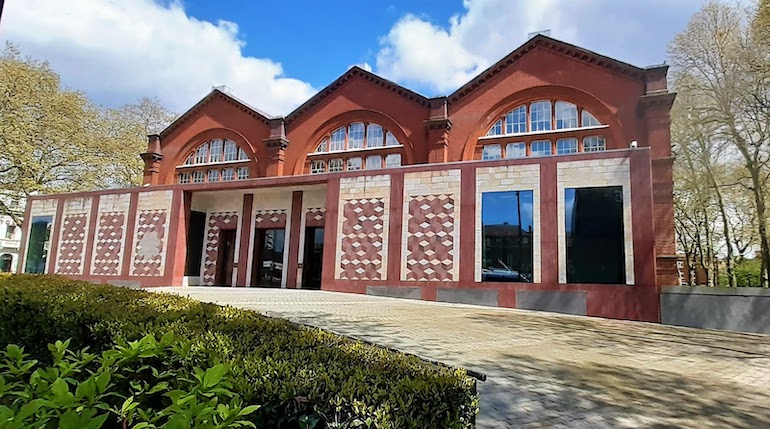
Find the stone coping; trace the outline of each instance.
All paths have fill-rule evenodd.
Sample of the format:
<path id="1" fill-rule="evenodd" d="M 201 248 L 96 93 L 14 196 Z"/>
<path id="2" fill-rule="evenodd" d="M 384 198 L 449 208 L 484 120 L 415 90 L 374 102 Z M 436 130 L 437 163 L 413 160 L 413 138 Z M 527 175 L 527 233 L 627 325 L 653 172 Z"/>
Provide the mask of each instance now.
<path id="1" fill-rule="evenodd" d="M 770 289 L 755 287 L 746 287 L 730 288 L 716 287 L 716 288 L 700 286 L 672 286 L 670 287 L 664 287 L 661 289 L 661 293 L 666 294 L 681 294 L 704 295 L 737 296 L 747 296 L 770 297 Z"/>

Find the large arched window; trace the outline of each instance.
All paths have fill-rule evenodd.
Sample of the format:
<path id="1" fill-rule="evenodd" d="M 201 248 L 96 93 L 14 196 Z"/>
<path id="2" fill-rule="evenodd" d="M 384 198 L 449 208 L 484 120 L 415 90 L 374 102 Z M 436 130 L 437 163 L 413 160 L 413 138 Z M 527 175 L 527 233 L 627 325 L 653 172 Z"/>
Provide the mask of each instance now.
<path id="1" fill-rule="evenodd" d="M 368 170 L 401 166 L 404 147 L 392 133 L 379 124 L 358 121 L 335 129 L 321 139 L 313 152 L 308 155 L 308 171 L 313 174 L 318 173 L 348 171 L 366 169 Z"/>
<path id="2" fill-rule="evenodd" d="M 508 158 L 520 158 L 530 156 L 565 155 L 574 153 L 606 150 L 607 126 L 598 121 L 594 115 L 580 106 L 563 100 L 535 100 L 533 102 L 515 107 L 494 120 L 487 133 L 479 139 L 476 159 L 490 160 Z"/>
<path id="3" fill-rule="evenodd" d="M 249 168 L 250 159 L 245 150 L 237 145 L 234 141 L 227 139 L 214 139 L 203 143 L 193 150 L 186 159 L 183 165 L 177 167 L 177 183 L 199 183 L 228 181 L 248 179 L 251 175 Z"/>

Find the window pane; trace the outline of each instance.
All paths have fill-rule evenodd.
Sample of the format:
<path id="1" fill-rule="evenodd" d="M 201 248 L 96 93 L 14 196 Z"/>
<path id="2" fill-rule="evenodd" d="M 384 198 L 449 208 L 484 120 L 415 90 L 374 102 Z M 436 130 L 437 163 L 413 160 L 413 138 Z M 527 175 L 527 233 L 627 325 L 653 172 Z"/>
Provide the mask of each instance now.
<path id="1" fill-rule="evenodd" d="M 327 152 L 328 150 L 328 139 L 325 138 L 319 145 L 316 150 L 315 152 L 318 153 Z"/>
<path id="2" fill-rule="evenodd" d="M 533 191 L 507 191 L 482 193 L 482 232 L 483 236 L 482 259 L 482 282 L 533 282 Z"/>
<path id="3" fill-rule="evenodd" d="M 484 145 L 482 151 L 482 160 L 492 160 L 501 159 L 502 156 L 501 145 Z"/>
<path id="4" fill-rule="evenodd" d="M 330 137 L 330 151 L 339 151 L 344 150 L 346 127 L 341 127 L 333 132 Z"/>
<path id="5" fill-rule="evenodd" d="M 556 129 L 561 129 L 578 128 L 578 121 L 577 106 L 571 103 L 559 101 L 555 103 Z"/>
<path id="6" fill-rule="evenodd" d="M 198 147 L 198 148 L 196 152 L 194 163 L 195 164 L 200 164 L 205 163 L 209 160 L 207 159 L 208 149 L 208 143 L 205 143 Z"/>
<path id="7" fill-rule="evenodd" d="M 184 172 L 178 174 L 178 182 L 181 183 L 190 183 L 190 173 Z"/>
<path id="8" fill-rule="evenodd" d="M 236 143 L 230 140 L 226 140 L 224 146 L 224 161 L 235 161 L 237 154 L 237 148 Z"/>
<path id="9" fill-rule="evenodd" d="M 490 129 L 487 134 L 487 136 L 493 136 L 502 135 L 502 119 L 499 119 Z"/>
<path id="10" fill-rule="evenodd" d="M 508 143 L 506 147 L 506 158 L 510 159 L 521 158 L 526 157 L 526 143 Z"/>
<path id="11" fill-rule="evenodd" d="M 354 123 L 349 126 L 348 141 L 348 149 L 360 149 L 364 147 L 364 123 Z"/>
<path id="12" fill-rule="evenodd" d="M 237 170 L 237 176 L 238 180 L 245 180 L 249 178 L 249 171 L 248 167 L 239 167 Z"/>
<path id="13" fill-rule="evenodd" d="M 343 166 L 344 164 L 342 159 L 333 159 L 329 161 L 329 172 L 336 172 L 343 171 Z"/>
<path id="14" fill-rule="evenodd" d="M 565 139 L 559 139 L 557 142 L 557 154 L 561 155 L 566 154 L 578 153 L 578 142 L 576 138 L 567 138 Z"/>
<path id="15" fill-rule="evenodd" d="M 184 164 L 185 165 L 191 165 L 194 163 L 194 159 L 195 153 L 191 154 L 190 154 Z"/>
<path id="16" fill-rule="evenodd" d="M 551 147 L 551 142 L 547 140 L 541 141 L 533 141 L 531 144 L 531 156 L 549 156 L 552 154 Z"/>
<path id="17" fill-rule="evenodd" d="M 248 157 L 243 149 L 239 147 L 238 150 L 238 160 L 248 160 Z"/>
<path id="18" fill-rule="evenodd" d="M 234 169 L 230 168 L 227 168 L 222 170 L 222 180 L 225 181 L 231 181 L 235 179 Z"/>
<path id="19" fill-rule="evenodd" d="M 526 133 L 526 106 L 521 106 L 513 110 L 506 115 L 506 134 L 522 133 Z"/>
<path id="20" fill-rule="evenodd" d="M 401 155 L 399 154 L 388 154 L 385 159 L 386 166 L 387 168 L 400 167 L 401 165 Z"/>
<path id="21" fill-rule="evenodd" d="M 551 130 L 552 115 L 551 114 L 551 101 L 541 101 L 530 104 L 530 131 L 540 131 Z"/>
<path id="22" fill-rule="evenodd" d="M 356 157 L 348 159 L 347 166 L 347 170 L 361 170 L 362 168 L 362 158 L 358 157 Z"/>
<path id="23" fill-rule="evenodd" d="M 369 124 L 367 127 L 367 140 L 366 147 L 381 147 L 384 145 L 384 141 L 383 130 L 381 126 L 377 124 Z"/>
<path id="24" fill-rule="evenodd" d="M 211 182 L 219 182 L 219 170 L 215 169 L 213 169 L 208 171 L 208 181 Z"/>
<path id="25" fill-rule="evenodd" d="M 565 218 L 567 283 L 578 283 L 624 284 L 626 280 L 625 275 L 624 232 L 623 217 L 623 196 L 622 187 L 614 186 L 612 187 L 582 188 L 565 189 Z"/>
<path id="26" fill-rule="evenodd" d="M 312 174 L 317 173 L 324 173 L 326 170 L 326 165 L 325 161 L 321 160 L 315 160 L 311 162 L 311 172 Z"/>
<path id="27" fill-rule="evenodd" d="M 216 139 L 211 142 L 210 147 L 210 162 L 222 162 L 223 153 L 222 155 L 223 148 L 223 143 L 221 139 Z"/>
<path id="28" fill-rule="evenodd" d="M 202 183 L 204 182 L 204 178 L 205 176 L 203 171 L 194 171 L 192 174 L 192 178 L 194 183 Z"/>
<path id="29" fill-rule="evenodd" d="M 7 225 L 6 228 L 5 234 L 5 238 L 9 240 L 13 240 L 16 230 L 16 226 L 14 225 Z"/>
<path id="30" fill-rule="evenodd" d="M 373 155 L 375 156 L 370 156 L 366 158 L 366 169 L 369 170 L 374 169 L 378 169 L 382 168 L 382 157 L 378 155 Z"/>
<path id="31" fill-rule="evenodd" d="M 388 132 L 387 131 L 386 138 L 386 145 L 389 146 L 397 146 L 401 145 L 401 144 L 392 133 Z"/>
<path id="32" fill-rule="evenodd" d="M 24 273 L 45 273 L 47 262 L 47 255 L 49 247 L 50 232 L 52 221 L 52 216 L 35 216 L 32 219 L 27 247 L 27 254 Z"/>
<path id="33" fill-rule="evenodd" d="M 584 152 L 602 151 L 606 149 L 606 142 L 604 137 L 600 136 L 590 136 L 592 137 L 587 137 L 583 139 Z"/>
<path id="34" fill-rule="evenodd" d="M 585 110 L 582 111 L 581 125 L 582 127 L 597 126 L 601 125 L 601 124 L 592 114 Z"/>

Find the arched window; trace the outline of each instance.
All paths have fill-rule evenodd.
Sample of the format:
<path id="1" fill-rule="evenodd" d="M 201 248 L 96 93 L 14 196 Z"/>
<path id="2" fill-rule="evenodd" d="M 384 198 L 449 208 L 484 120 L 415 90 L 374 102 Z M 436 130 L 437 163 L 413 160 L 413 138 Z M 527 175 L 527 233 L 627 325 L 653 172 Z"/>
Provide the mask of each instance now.
<path id="1" fill-rule="evenodd" d="M 0 255 L 0 272 L 10 272 L 11 270 L 12 263 L 13 259 L 12 255 L 8 254 L 2 254 L 4 255 Z"/>
<path id="2" fill-rule="evenodd" d="M 392 133 L 379 124 L 362 122 L 358 121 L 335 129 L 321 139 L 313 152 L 308 155 L 309 163 L 310 174 L 332 172 L 400 167 L 402 161 L 403 145 Z"/>
<path id="3" fill-rule="evenodd" d="M 227 139 L 214 139 L 201 144 L 190 153 L 183 165 L 177 167 L 177 183 L 197 183 L 216 182 L 248 179 L 250 175 L 249 166 L 250 159 L 245 150 L 237 145 L 234 141 Z"/>
<path id="4" fill-rule="evenodd" d="M 475 159 L 487 160 L 520 158 L 530 156 L 567 155 L 582 152 L 589 152 L 606 150 L 607 126 L 602 124 L 593 114 L 576 104 L 562 100 L 536 100 L 531 103 L 517 106 L 494 120 L 486 135 L 479 138 L 479 149 L 475 154 Z"/>

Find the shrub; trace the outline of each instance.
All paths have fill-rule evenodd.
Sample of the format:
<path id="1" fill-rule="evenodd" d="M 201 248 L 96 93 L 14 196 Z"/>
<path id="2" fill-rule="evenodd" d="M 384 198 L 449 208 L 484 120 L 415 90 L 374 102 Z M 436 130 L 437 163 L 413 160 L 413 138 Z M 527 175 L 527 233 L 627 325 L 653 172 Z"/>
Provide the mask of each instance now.
<path id="1" fill-rule="evenodd" d="M 462 370 L 435 365 L 416 358 L 367 345 L 317 329 L 302 327 L 283 320 L 269 318 L 253 312 L 203 303 L 174 295 L 150 293 L 47 276 L 14 276 L 0 281 L 0 344 L 19 343 L 34 358 L 50 365 L 50 355 L 45 345 L 68 337 L 75 348 L 89 347 L 96 352 L 108 350 L 116 342 L 136 341 L 149 334 L 159 338 L 170 333 L 176 338 L 189 344 L 189 351 L 178 363 L 179 367 L 212 367 L 223 362 L 232 368 L 233 389 L 246 403 L 262 405 L 249 419 L 261 428 L 361 427 L 382 428 L 472 428 L 478 402 L 474 381 Z"/>

